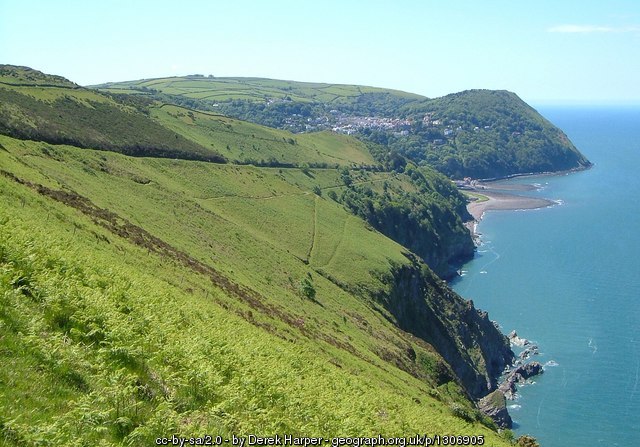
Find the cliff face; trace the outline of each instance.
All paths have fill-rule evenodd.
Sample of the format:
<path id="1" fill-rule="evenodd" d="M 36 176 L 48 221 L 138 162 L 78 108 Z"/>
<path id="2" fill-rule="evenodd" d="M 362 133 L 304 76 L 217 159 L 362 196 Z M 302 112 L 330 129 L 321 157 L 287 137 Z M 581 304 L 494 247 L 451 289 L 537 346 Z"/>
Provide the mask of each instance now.
<path id="1" fill-rule="evenodd" d="M 383 234 L 407 248 L 420 257 L 440 278 L 449 278 L 456 269 L 454 266 L 472 258 L 475 247 L 470 234 L 462 222 L 472 219 L 466 208 L 467 200 L 450 181 L 440 174 L 425 167 L 419 168 L 413 165 L 408 165 L 403 174 L 396 173 L 384 182 L 383 191 L 377 191 L 369 186 L 360 186 L 349 183 L 349 188 L 343 192 L 340 201 L 354 214 L 362 218 Z"/>
<path id="2" fill-rule="evenodd" d="M 443 279 L 451 279 L 457 275 L 456 271 L 463 263 L 472 259 L 475 252 L 475 246 L 469 233 L 458 233 L 450 239 L 440 255 L 430 255 L 425 252 L 425 260 L 430 267 Z"/>
<path id="3" fill-rule="evenodd" d="M 508 340 L 488 318 L 488 314 L 475 308 L 472 301 L 466 301 L 450 289 L 413 256 L 409 255 L 412 264 L 396 267 L 393 272 L 391 292 L 384 304 L 397 320 L 397 324 L 404 330 L 431 343 L 449 364 L 471 397 L 477 399 L 496 389 L 498 378 L 506 366 L 512 363 L 514 355 L 509 346 Z"/>
<path id="4" fill-rule="evenodd" d="M 454 266 L 472 258 L 474 253 L 475 246 L 469 232 L 457 222 L 456 216 L 451 212 L 447 220 L 441 218 L 437 230 L 430 228 L 431 232 L 417 224 L 411 214 L 402 215 L 394 209 L 389 212 L 379 211 L 368 220 L 377 230 L 406 247 L 416 254 L 440 277 L 446 279 L 451 277 L 455 272 Z"/>

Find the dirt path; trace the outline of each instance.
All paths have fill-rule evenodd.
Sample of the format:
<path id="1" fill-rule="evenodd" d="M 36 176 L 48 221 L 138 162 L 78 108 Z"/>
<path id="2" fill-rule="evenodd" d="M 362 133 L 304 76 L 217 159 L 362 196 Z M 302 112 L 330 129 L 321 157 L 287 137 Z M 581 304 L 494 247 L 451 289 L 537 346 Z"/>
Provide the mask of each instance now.
<path id="1" fill-rule="evenodd" d="M 312 237 L 311 244 L 308 250 L 306 257 L 307 264 L 310 264 L 313 251 L 315 246 L 317 235 L 317 220 L 318 200 L 319 200 L 318 196 L 314 196 L 314 210 L 313 215 L 314 213 L 312 224 Z"/>

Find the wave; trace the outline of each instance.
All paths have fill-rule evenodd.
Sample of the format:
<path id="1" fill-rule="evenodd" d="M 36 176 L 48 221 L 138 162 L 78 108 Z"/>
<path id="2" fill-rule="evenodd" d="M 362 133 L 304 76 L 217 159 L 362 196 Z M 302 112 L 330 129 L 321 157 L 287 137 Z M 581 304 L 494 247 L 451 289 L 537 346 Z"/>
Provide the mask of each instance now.
<path id="1" fill-rule="evenodd" d="M 638 360 L 637 366 L 635 374 L 635 381 L 634 386 L 632 392 L 629 397 L 630 400 L 634 400 L 633 399 L 635 395 L 636 394 L 640 379 L 640 360 Z"/>
<path id="2" fill-rule="evenodd" d="M 588 344 L 588 346 L 591 350 L 592 348 L 592 354 L 595 354 L 597 351 L 598 350 L 597 345 L 593 342 L 593 338 L 590 338 Z"/>
<path id="3" fill-rule="evenodd" d="M 521 405 L 517 404 L 511 404 L 513 405 L 509 405 L 508 408 L 510 410 L 516 410 L 516 411 L 520 409 L 521 409 Z"/>
<path id="4" fill-rule="evenodd" d="M 536 189 L 534 190 L 539 191 L 543 190 L 547 187 L 548 183 L 545 183 L 544 185 L 540 183 L 533 183 L 532 186 Z"/>
<path id="5" fill-rule="evenodd" d="M 553 360 L 548 360 L 543 366 L 546 367 L 555 367 L 560 365 L 555 361 Z"/>

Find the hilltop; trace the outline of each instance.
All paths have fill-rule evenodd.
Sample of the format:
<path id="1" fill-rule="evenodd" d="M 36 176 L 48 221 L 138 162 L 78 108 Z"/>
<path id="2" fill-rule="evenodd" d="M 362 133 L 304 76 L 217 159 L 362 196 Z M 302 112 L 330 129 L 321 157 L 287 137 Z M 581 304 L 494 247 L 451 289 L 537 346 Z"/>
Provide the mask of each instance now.
<path id="1" fill-rule="evenodd" d="M 300 133 L 328 130 L 356 136 L 363 141 L 376 143 L 416 164 L 433 167 L 451 178 L 460 179 L 467 177 L 488 179 L 523 174 L 562 171 L 589 167 L 590 163 L 575 147 L 563 133 L 513 93 L 505 91 L 471 90 L 431 99 L 405 92 L 363 86 L 310 83 L 254 78 L 219 78 L 196 75 L 184 77 L 152 79 L 99 85 L 98 90 L 159 99 L 201 110 L 213 111 L 268 126 Z"/>
<path id="2" fill-rule="evenodd" d="M 419 95 L 394 90 L 354 85 L 300 82 L 260 78 L 225 77 L 221 78 L 199 75 L 192 76 L 151 79 L 113 83 L 100 84 L 92 87 L 101 90 L 106 90 L 116 93 L 151 93 L 160 92 L 185 98 L 205 100 L 219 102 L 234 100 L 244 100 L 256 103 L 286 101 L 305 103 L 319 103 L 352 104 L 361 100 L 362 96 L 388 96 L 400 101 L 410 101 L 423 98 Z"/>

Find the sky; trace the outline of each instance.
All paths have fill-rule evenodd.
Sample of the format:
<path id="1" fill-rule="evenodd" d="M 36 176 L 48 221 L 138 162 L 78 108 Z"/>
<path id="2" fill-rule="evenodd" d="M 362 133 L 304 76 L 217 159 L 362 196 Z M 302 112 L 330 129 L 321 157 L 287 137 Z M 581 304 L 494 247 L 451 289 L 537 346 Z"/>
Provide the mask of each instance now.
<path id="1" fill-rule="evenodd" d="M 640 0 L 535 0 L 481 1 L 477 0 L 353 1 L 228 0 L 224 1 L 105 0 L 97 1 L 0 0 L 0 63 L 29 66 L 48 73 L 61 75 L 81 85 L 148 78 L 193 74 L 262 77 L 302 81 L 353 84 L 392 88 L 434 97 L 473 88 L 508 89 L 532 104 L 640 104 Z"/>

